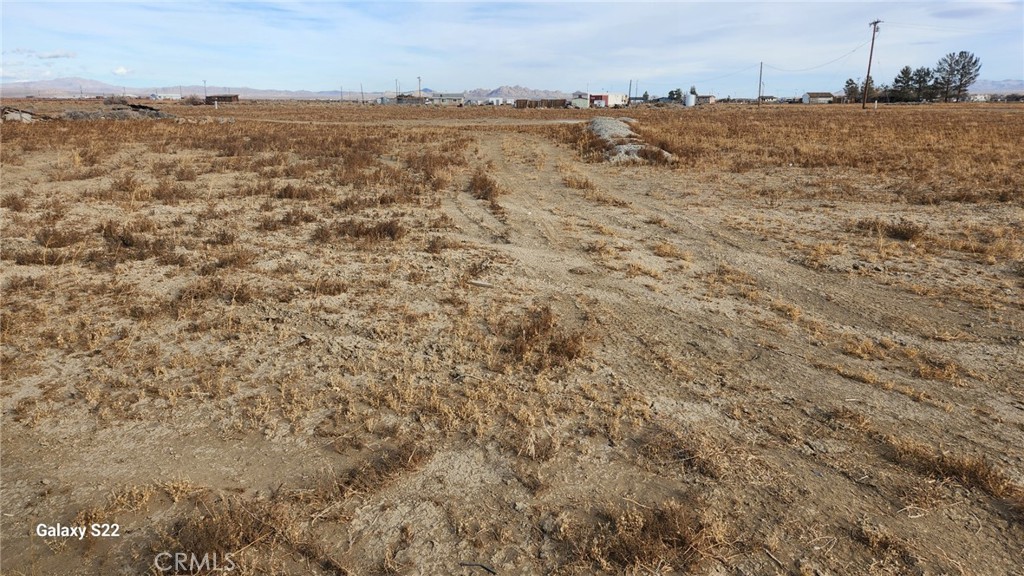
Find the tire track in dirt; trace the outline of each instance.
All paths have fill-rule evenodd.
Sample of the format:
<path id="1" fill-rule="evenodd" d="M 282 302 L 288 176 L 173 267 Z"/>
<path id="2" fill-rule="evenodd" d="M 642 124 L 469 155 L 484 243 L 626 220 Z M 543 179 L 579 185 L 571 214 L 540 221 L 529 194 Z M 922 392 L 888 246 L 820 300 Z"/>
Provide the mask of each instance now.
<path id="1" fill-rule="evenodd" d="M 845 494 L 843 511 L 832 507 L 829 515 L 837 528 L 857 531 L 857 519 L 888 515 L 906 473 L 888 460 L 875 435 L 880 430 L 912 438 L 942 438 L 945 446 L 966 453 L 997 453 L 1015 434 L 950 434 L 950 430 L 977 428 L 978 421 L 967 405 L 951 413 L 885 389 L 845 378 L 814 364 L 848 361 L 838 350 L 816 347 L 794 323 L 781 333 L 758 325 L 758 306 L 733 293 L 709 295 L 702 275 L 722 264 L 750 275 L 758 289 L 799 309 L 802 315 L 827 323 L 832 330 L 923 342 L 930 333 L 968 321 L 983 322 L 985 317 L 966 305 L 937 309 L 929 299 L 881 285 L 869 277 L 845 277 L 796 264 L 753 235 L 727 228 L 720 218 L 692 208 L 685 198 L 655 198 L 636 191 L 672 188 L 681 177 L 662 169 L 582 164 L 567 150 L 535 135 L 483 134 L 481 138 L 482 163 L 491 162 L 492 174 L 509 192 L 499 200 L 505 211 L 507 245 L 496 247 L 515 259 L 518 273 L 543 280 L 541 289 L 585 297 L 596 304 L 605 332 L 600 356 L 619 384 L 650 400 L 654 416 L 712 429 L 724 445 L 743 445 L 743 457 L 759 466 L 737 463 L 735 473 L 746 482 L 784 478 L 777 495 L 760 498 L 758 515 L 804 523 L 807 516 L 786 503 L 800 494 Z M 644 252 L 656 238 L 665 238 L 693 253 L 691 270 L 662 272 L 661 278 L 628 277 L 617 253 L 607 257 L 587 251 L 587 246 L 601 241 L 632 247 L 621 255 L 627 260 L 653 258 Z M 564 186 L 555 165 L 568 162 L 617 203 L 596 202 Z M 970 405 L 992 396 L 991 386 L 952 391 L 949 383 L 914 380 L 934 398 L 960 398 Z M 503 138 L 544 157 L 540 167 L 504 157 Z M 830 430 L 831 414 L 844 414 L 869 414 L 873 427 L 842 426 Z M 990 522 L 1001 522 L 997 505 L 973 511 Z M 875 470 L 870 478 L 859 473 L 849 458 L 859 454 L 861 469 Z M 907 531 L 914 530 L 907 519 L 890 518 Z M 741 519 L 751 533 L 764 530 Z M 464 204 L 469 196 L 461 194 L 456 204 Z"/>

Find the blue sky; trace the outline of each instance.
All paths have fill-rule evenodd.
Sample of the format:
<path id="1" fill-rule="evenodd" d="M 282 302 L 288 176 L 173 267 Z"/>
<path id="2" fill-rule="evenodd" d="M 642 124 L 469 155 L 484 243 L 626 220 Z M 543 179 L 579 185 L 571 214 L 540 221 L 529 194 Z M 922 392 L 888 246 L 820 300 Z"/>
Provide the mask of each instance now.
<path id="1" fill-rule="evenodd" d="M 514 85 L 557 90 L 627 91 L 631 79 L 655 96 L 692 85 L 719 96 L 756 96 L 758 63 L 765 62 L 765 93 L 786 96 L 819 90 L 840 90 L 846 78 L 862 79 L 866 70 L 871 20 L 881 19 L 872 73 L 877 83 L 889 83 L 903 65 L 932 66 L 944 54 L 967 49 L 983 61 L 982 79 L 1024 79 L 1024 1 L 998 2 L 628 2 L 339 2 L 335 1 L 227 2 L 152 1 L 148 2 L 14 2 L 2 0 L 2 80 L 6 82 L 81 77 L 129 87 L 200 85 L 275 89 L 356 90 L 361 82 L 367 91 L 394 90 L 396 78 L 404 90 L 415 89 L 417 75 L 423 78 L 423 87 L 446 91 Z"/>

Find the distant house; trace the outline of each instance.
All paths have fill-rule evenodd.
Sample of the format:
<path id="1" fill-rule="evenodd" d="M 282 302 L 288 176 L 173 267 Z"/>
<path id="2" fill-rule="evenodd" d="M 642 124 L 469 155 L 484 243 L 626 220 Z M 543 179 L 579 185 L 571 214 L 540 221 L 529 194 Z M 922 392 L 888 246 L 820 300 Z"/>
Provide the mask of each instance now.
<path id="1" fill-rule="evenodd" d="M 803 95 L 801 100 L 803 104 L 830 104 L 834 102 L 835 96 L 829 92 L 808 92 Z"/>
<path id="2" fill-rule="evenodd" d="M 430 103 L 437 105 L 448 106 L 460 106 L 464 104 L 465 100 L 464 93 L 433 93 L 430 98 Z"/>
<path id="3" fill-rule="evenodd" d="M 604 107 L 609 108 L 620 107 L 628 105 L 628 95 L 617 93 L 590 93 L 589 98 L 590 106 L 599 108 Z"/>
<path id="4" fill-rule="evenodd" d="M 183 98 L 178 94 L 160 94 L 154 93 L 149 95 L 149 99 L 154 100 L 179 100 Z"/>
<path id="5" fill-rule="evenodd" d="M 397 104 L 406 105 L 421 105 L 427 103 L 427 98 L 404 94 L 399 94 L 396 99 Z"/>
<path id="6" fill-rule="evenodd" d="M 716 101 L 716 97 L 713 95 L 696 95 L 696 104 L 701 105 L 714 104 Z"/>
<path id="7" fill-rule="evenodd" d="M 205 98 L 205 104 L 209 105 L 213 105 L 219 103 L 230 103 L 239 102 L 239 96 L 236 94 L 225 94 L 223 95 L 210 95 Z"/>

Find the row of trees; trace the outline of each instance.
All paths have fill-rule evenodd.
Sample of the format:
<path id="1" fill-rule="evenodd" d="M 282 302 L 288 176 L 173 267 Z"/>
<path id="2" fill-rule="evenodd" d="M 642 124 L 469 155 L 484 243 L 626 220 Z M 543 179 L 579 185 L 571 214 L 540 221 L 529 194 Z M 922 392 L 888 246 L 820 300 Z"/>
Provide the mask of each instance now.
<path id="1" fill-rule="evenodd" d="M 682 90 L 677 88 L 677 89 L 669 91 L 667 97 L 672 100 L 679 101 L 683 101 L 683 94 Z M 689 93 L 695 96 L 698 94 L 696 87 L 693 84 L 690 88 Z"/>
<path id="2" fill-rule="evenodd" d="M 910 66 L 904 66 L 890 85 L 883 85 L 876 89 L 870 75 L 863 86 L 852 79 L 847 79 L 844 89 L 845 97 L 851 101 L 860 101 L 863 97 L 863 90 L 867 90 L 869 100 L 882 99 L 889 101 L 929 101 L 939 99 L 946 103 L 952 100 L 960 102 L 968 98 L 968 88 L 977 81 L 982 64 L 979 58 L 972 53 L 965 51 L 950 53 L 942 57 L 933 69 L 922 67 L 913 70 Z"/>

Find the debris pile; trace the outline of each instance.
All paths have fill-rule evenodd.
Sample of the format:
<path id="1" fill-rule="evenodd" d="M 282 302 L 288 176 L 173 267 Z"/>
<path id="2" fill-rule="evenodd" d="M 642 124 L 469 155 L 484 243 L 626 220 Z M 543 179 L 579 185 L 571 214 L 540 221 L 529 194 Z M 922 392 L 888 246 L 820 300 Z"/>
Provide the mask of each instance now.
<path id="1" fill-rule="evenodd" d="M 4 122 L 15 122 L 30 123 L 39 120 L 45 120 L 50 118 L 45 116 L 36 114 L 32 112 L 22 110 L 11 107 L 4 106 L 0 111 L 0 119 Z"/>
<path id="2" fill-rule="evenodd" d="M 173 119 L 175 116 L 146 105 L 132 104 L 122 105 L 117 103 L 105 110 L 93 111 L 68 111 L 64 113 L 63 118 L 70 120 L 91 120 L 102 119 L 125 120 L 158 119 Z"/>
<path id="3" fill-rule="evenodd" d="M 608 143 L 610 148 L 607 154 L 607 161 L 614 163 L 671 163 L 675 160 L 673 155 L 659 148 L 645 144 L 631 128 L 629 124 L 637 121 L 631 118 L 596 117 L 590 123 L 589 129 L 597 136 Z"/>

